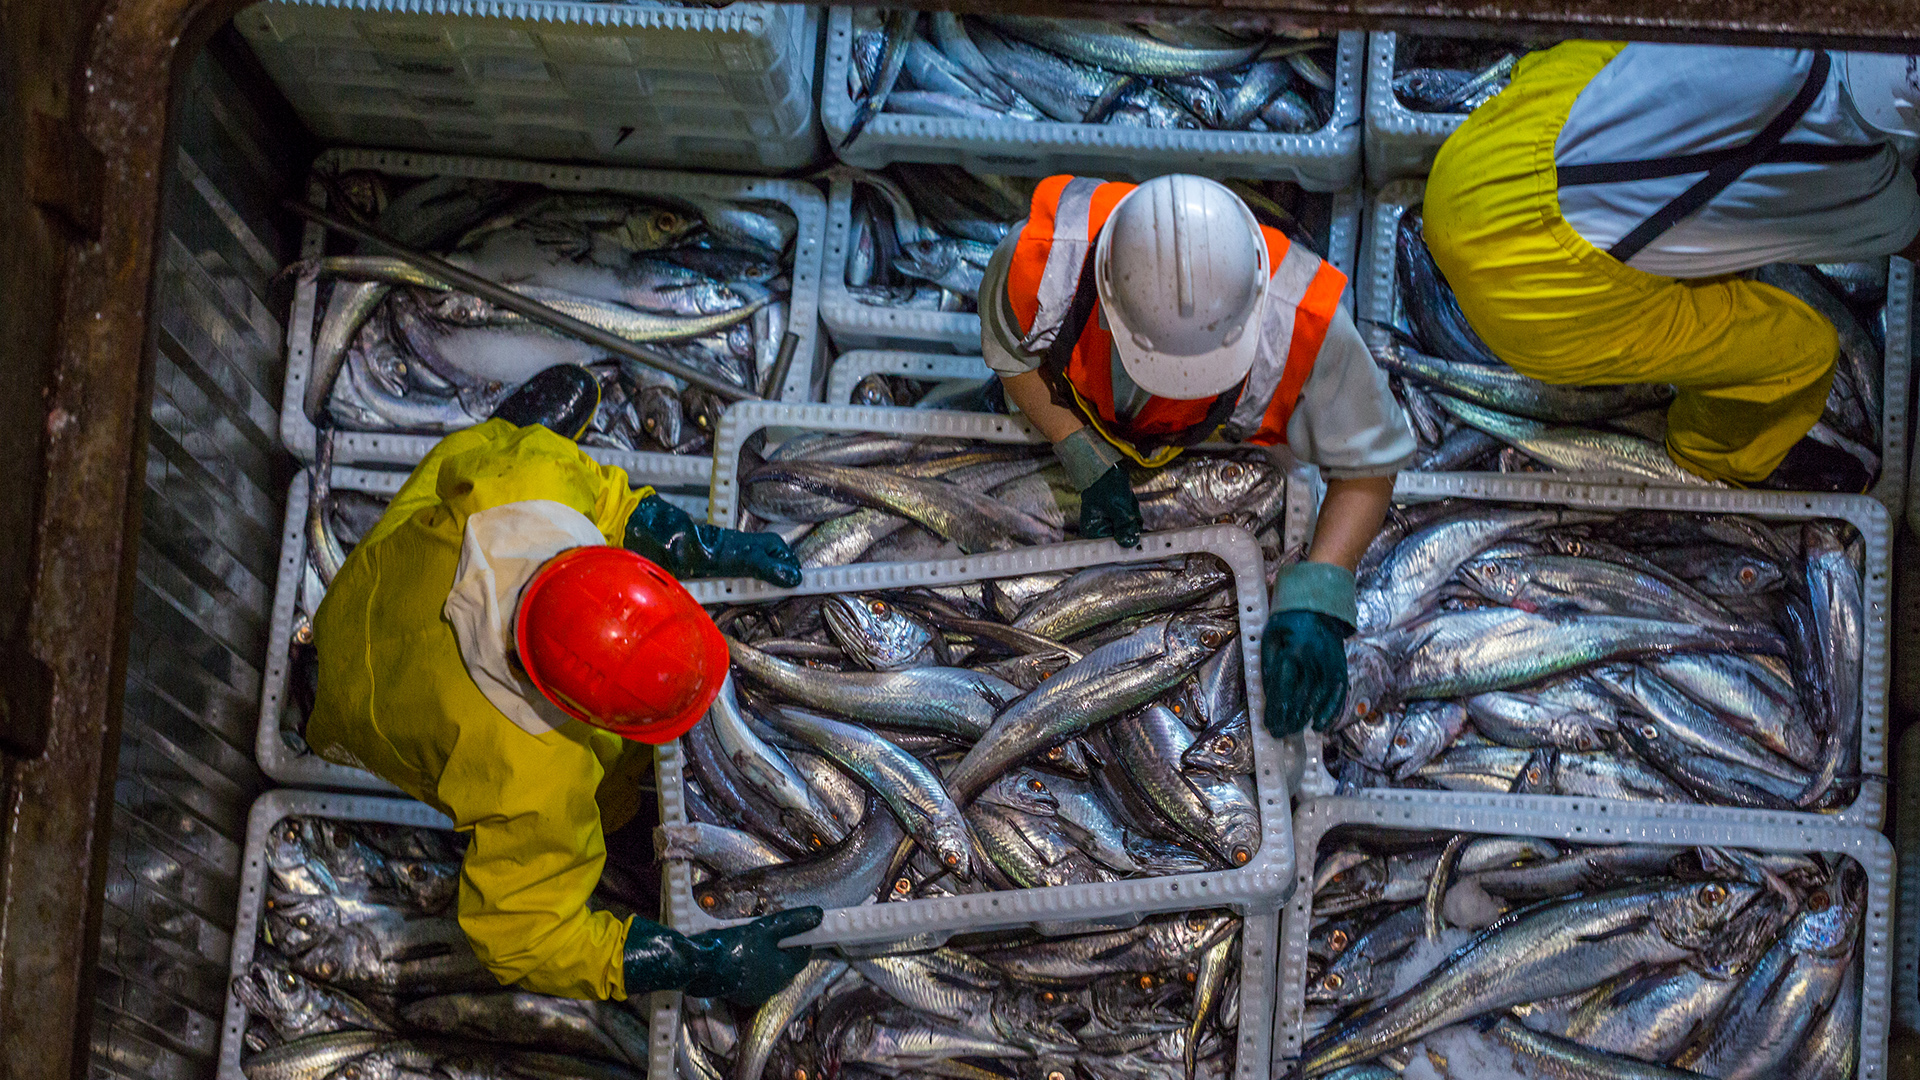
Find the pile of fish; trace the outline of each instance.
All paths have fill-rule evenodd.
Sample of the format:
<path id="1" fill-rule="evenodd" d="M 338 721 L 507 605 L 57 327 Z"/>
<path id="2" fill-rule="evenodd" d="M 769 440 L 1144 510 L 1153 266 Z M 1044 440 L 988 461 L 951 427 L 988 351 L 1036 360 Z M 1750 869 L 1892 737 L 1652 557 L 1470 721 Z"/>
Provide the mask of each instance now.
<path id="1" fill-rule="evenodd" d="M 1047 444 L 995 444 L 968 440 L 867 433 L 807 433 L 767 449 L 749 441 L 740 461 L 742 528 L 776 530 L 792 544 L 804 567 L 838 566 L 857 562 L 910 561 L 1060 542 L 1078 529 L 1079 497 Z M 1270 538 L 1283 518 L 1285 475 L 1261 449 L 1189 450 L 1161 470 L 1134 470 L 1134 485 L 1146 529 L 1155 532 L 1231 521 Z"/>
<path id="2" fill-rule="evenodd" d="M 1404 107 L 1415 112 L 1469 114 L 1498 94 L 1509 82 L 1518 59 L 1531 47 L 1510 42 L 1469 39 L 1436 38 L 1399 34 L 1395 41 L 1392 87 L 1395 98 Z"/>
<path id="3" fill-rule="evenodd" d="M 937 949 L 846 960 L 820 953 L 789 987 L 750 1015 L 718 1001 L 687 998 L 675 1048 L 681 1080 L 875 1080 L 903 1076 L 965 1077 L 971 1080 L 1224 1080 L 1234 1074 L 1240 1003 L 1240 918 L 1224 911 L 1203 910 L 1148 918 L 1134 928 L 1055 937 L 1018 932 L 962 936 Z"/>
<path id="4" fill-rule="evenodd" d="M 1350 828 L 1328 834 L 1315 869 L 1305 988 L 1307 1039 L 1292 1076 L 1369 1080 L 1421 1076 L 1682 1080 L 1687 1077 L 1827 1080 L 1854 1076 L 1859 1052 L 1867 882 L 1861 866 L 1846 856 L 1645 845 L 1589 846 L 1524 837 Z"/>
<path id="5" fill-rule="evenodd" d="M 1863 623 L 1862 541 L 1843 522 L 1770 523 L 1748 517 L 1659 511 L 1611 512 L 1446 500 L 1397 508 L 1359 566 L 1358 633 L 1348 644 L 1349 705 L 1327 738 L 1327 757 L 1343 788 L 1397 786 L 1703 803 L 1787 811 L 1843 809 L 1859 789 Z"/>
<path id="6" fill-rule="evenodd" d="M 1253 749 L 1231 574 L 1209 555 L 1036 574 L 960 585 L 813 596 L 715 610 L 732 658 L 732 674 L 707 719 L 682 738 L 689 824 L 664 826 L 659 838 L 662 856 L 696 863 L 695 901 L 710 916 L 738 919 L 811 903 L 834 909 L 868 902 L 1200 872 L 1247 865 L 1261 849 L 1261 823 L 1252 792 Z"/>
<path id="7" fill-rule="evenodd" d="M 1703 484 L 1708 482 L 1676 465 L 1665 451 L 1666 408 L 1673 396 L 1672 387 L 1659 384 L 1576 386 L 1546 384 L 1520 374 L 1495 357 L 1467 321 L 1424 243 L 1419 207 L 1402 213 L 1395 240 L 1396 294 L 1390 339 L 1373 350 L 1413 424 L 1423 454 L 1413 467 L 1421 471 L 1532 471 L 1624 473 L 1670 483 Z M 1836 326 L 1841 353 L 1826 411 L 1808 437 L 1851 454 L 1873 475 L 1879 474 L 1882 442 L 1887 264 L 1833 264 L 1817 267 L 1777 264 L 1761 268 L 1753 276 L 1807 302 Z"/>
<path id="8" fill-rule="evenodd" d="M 837 171 L 853 183 L 845 283 L 850 294 L 863 303 L 918 310 L 976 311 L 982 276 L 995 248 L 1015 223 L 1027 217 L 1034 179 L 975 175 L 956 167 L 899 164 L 879 173 L 843 167 Z"/>
<path id="9" fill-rule="evenodd" d="M 476 957 L 453 914 L 465 838 L 451 831 L 295 816 L 278 821 L 267 834 L 264 908 L 253 961 L 232 983 L 233 996 L 248 1010 L 242 1068 L 249 1080 L 378 1080 L 391 1077 L 496 1078 L 503 1080 L 640 1080 L 647 1067 L 647 1021 L 622 1003 L 566 999 L 503 987 Z M 611 867 L 594 902 L 624 916 L 637 886 L 620 891 L 621 872 Z"/>
<path id="10" fill-rule="evenodd" d="M 982 277 L 996 246 L 1029 214 L 1034 179 L 978 175 L 950 166 L 897 164 L 880 173 L 839 166 L 828 174 L 853 184 L 845 284 L 849 293 L 862 303 L 916 310 L 976 312 Z M 1300 188 L 1289 183 L 1228 181 L 1264 224 L 1305 239 L 1316 250 L 1326 250 L 1325 235 L 1313 235 L 1295 215 L 1304 210 Z"/>
<path id="11" fill-rule="evenodd" d="M 763 395 L 786 330 L 797 219 L 783 203 L 692 194 L 650 195 L 558 192 L 528 185 L 438 176 L 402 190 L 390 178 L 359 173 L 336 184 L 343 202 L 387 234 L 633 343 L 643 350 Z M 725 403 L 710 391 L 545 327 L 451 287 L 395 258 L 343 253 L 302 261 L 292 269 L 329 283 L 315 337 L 306 411 L 349 430 L 440 434 L 478 424 L 519 384 L 554 363 L 584 364 L 600 379 L 604 400 L 583 443 L 619 449 L 695 453 L 704 451 Z"/>
<path id="12" fill-rule="evenodd" d="M 1335 39 L 1249 33 L 1203 24 L 1147 24 L 1013 15 L 973 16 L 857 8 L 847 88 L 856 108 L 846 141 L 853 141 L 871 117 L 882 112 L 982 121 L 1025 120 L 1196 130 L 1237 130 L 1294 134 L 1316 131 L 1331 119 L 1334 101 Z"/>

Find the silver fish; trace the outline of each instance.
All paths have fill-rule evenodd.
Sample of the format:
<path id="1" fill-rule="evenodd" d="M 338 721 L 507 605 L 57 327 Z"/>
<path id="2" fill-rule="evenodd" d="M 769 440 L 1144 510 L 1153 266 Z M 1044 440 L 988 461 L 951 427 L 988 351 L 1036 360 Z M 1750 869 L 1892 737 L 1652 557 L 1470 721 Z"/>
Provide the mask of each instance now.
<path id="1" fill-rule="evenodd" d="M 718 743 L 749 787 L 794 820 L 789 830 L 819 848 L 846 835 L 846 827 L 823 806 L 786 756 L 756 735 L 742 713 L 731 676 L 725 680 L 706 718 Z"/>
<path id="2" fill-rule="evenodd" d="M 1205 556 L 1191 556 L 1172 566 L 1099 566 L 1079 572 L 1026 609 L 1013 624 L 1015 628 L 1056 640 L 1067 640 L 1119 619 L 1190 605 L 1225 586 L 1230 576 L 1216 560 Z"/>
<path id="3" fill-rule="evenodd" d="M 680 859 L 700 862 L 724 874 L 732 874 L 785 862 L 788 857 L 748 832 L 697 822 L 684 824 L 664 824 L 657 827 L 655 837 L 656 856 L 662 859 Z"/>
<path id="4" fill-rule="evenodd" d="M 970 741 L 984 735 L 1001 709 L 1024 696 L 1018 687 L 986 673 L 957 668 L 923 667 L 894 672 L 828 672 L 787 663 L 730 638 L 729 647 L 734 663 L 742 673 L 788 699 L 817 710 L 861 720 L 935 732 Z"/>
<path id="5" fill-rule="evenodd" d="M 826 597 L 823 612 L 827 626 L 848 656 L 871 670 L 888 671 L 931 663 L 933 656 L 933 629 L 880 597 L 855 594 L 833 594 Z"/>

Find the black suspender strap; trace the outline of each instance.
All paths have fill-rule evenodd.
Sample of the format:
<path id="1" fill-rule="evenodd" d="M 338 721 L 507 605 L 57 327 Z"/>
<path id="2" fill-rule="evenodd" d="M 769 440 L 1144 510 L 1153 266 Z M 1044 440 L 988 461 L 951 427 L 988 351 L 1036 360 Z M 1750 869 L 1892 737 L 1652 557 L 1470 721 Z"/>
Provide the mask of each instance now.
<path id="1" fill-rule="evenodd" d="M 1602 163 L 1556 169 L 1558 183 L 1580 184 L 1642 179 L 1683 174 L 1705 168 L 1706 175 L 1640 223 L 1607 251 L 1623 264 L 1679 222 L 1702 208 L 1749 170 L 1783 152 L 1793 155 L 1777 160 L 1853 160 L 1845 156 L 1834 158 L 1820 156 L 1853 148 L 1836 148 L 1832 151 L 1801 145 L 1782 146 L 1785 136 L 1805 114 L 1826 84 L 1832 61 L 1828 52 L 1816 50 L 1812 67 L 1797 94 L 1753 139 L 1741 146 L 1722 151 L 1640 162 Z"/>
<path id="2" fill-rule="evenodd" d="M 1663 158 L 1560 166 L 1556 170 L 1557 187 L 1563 187 L 1650 180 L 1708 171 L 1725 160 L 1744 151 L 1744 147 L 1731 148 Z M 1886 144 L 1829 145 L 1825 144 L 1782 143 L 1766 156 L 1762 164 L 1798 163 L 1839 163 L 1868 160 L 1886 152 L 1891 148 Z"/>

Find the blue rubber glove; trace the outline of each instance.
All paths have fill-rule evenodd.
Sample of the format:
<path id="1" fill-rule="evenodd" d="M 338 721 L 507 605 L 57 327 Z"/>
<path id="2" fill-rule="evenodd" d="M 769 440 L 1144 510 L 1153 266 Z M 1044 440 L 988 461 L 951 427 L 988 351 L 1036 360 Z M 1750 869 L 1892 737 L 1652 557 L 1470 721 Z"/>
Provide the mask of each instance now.
<path id="1" fill-rule="evenodd" d="M 1139 546 L 1142 527 L 1141 513 L 1127 473 L 1121 466 L 1115 465 L 1081 493 L 1079 536 L 1083 539 L 1111 537 L 1122 547 L 1134 548 Z"/>
<path id="2" fill-rule="evenodd" d="M 695 997 L 720 997 L 746 1007 L 757 1007 L 784 987 L 808 964 L 812 951 L 810 947 L 779 948 L 779 940 L 817 928 L 824 916 L 821 907 L 813 906 L 779 911 L 744 925 L 688 936 L 637 916 L 630 925 L 623 954 L 623 973 L 628 996 L 658 990 L 683 990 Z"/>
<path id="3" fill-rule="evenodd" d="M 628 521 L 624 547 L 656 563 L 678 578 L 750 576 L 782 587 L 796 587 L 801 581 L 800 563 L 784 539 L 773 533 L 748 533 L 693 521 L 689 514 L 656 494 L 643 498 Z"/>
<path id="4" fill-rule="evenodd" d="M 1347 668 L 1343 641 L 1352 628 L 1321 612 L 1292 610 L 1271 613 L 1261 643 L 1266 726 L 1277 739 L 1297 734 L 1310 725 L 1317 731 L 1324 731 L 1337 714 L 1347 690 Z"/>
<path id="5" fill-rule="evenodd" d="M 1349 686 L 1344 642 L 1357 623 L 1355 575 L 1346 568 L 1326 563 L 1304 562 L 1283 568 L 1276 583 L 1270 616 L 1261 641 L 1262 679 L 1265 696 L 1264 723 L 1276 738 L 1292 737 L 1310 726 L 1324 732 L 1339 713 Z"/>

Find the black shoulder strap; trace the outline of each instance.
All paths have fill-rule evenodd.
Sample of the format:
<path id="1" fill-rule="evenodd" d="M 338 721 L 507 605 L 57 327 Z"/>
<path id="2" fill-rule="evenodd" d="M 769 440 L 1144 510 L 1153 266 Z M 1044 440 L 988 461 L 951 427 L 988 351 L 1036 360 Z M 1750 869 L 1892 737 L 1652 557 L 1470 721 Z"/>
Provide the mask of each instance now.
<path id="1" fill-rule="evenodd" d="M 1752 140 L 1713 163 L 1705 176 L 1651 215 L 1609 248 L 1608 253 L 1624 263 L 1680 221 L 1696 212 L 1738 180 L 1740 176 L 1775 152 L 1788 132 L 1804 115 L 1825 85 L 1832 60 L 1825 50 L 1816 51 L 1811 70 L 1797 94 Z"/>
<path id="2" fill-rule="evenodd" d="M 1556 167 L 1556 187 L 1567 187 L 1650 180 L 1707 171 L 1743 151 L 1744 146 L 1654 159 L 1601 162 Z M 1782 142 L 1760 164 L 1800 163 L 1813 164 L 1840 163 L 1868 160 L 1891 150 L 1890 144 L 1882 143 L 1838 145 Z"/>

